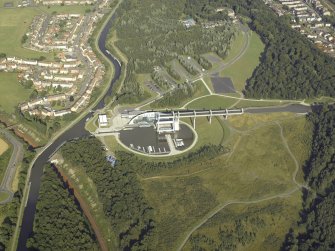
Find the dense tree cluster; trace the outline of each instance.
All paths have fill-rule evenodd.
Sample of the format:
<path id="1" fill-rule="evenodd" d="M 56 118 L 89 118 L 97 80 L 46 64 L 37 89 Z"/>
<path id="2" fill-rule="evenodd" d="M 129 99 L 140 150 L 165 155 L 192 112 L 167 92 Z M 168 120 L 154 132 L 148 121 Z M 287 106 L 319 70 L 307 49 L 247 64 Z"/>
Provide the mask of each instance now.
<path id="1" fill-rule="evenodd" d="M 96 186 L 99 198 L 103 205 L 104 211 L 107 217 L 110 218 L 110 223 L 119 239 L 119 246 L 121 250 L 140 250 L 153 249 L 152 245 L 151 237 L 154 233 L 155 225 L 153 210 L 149 205 L 144 197 L 142 188 L 138 180 L 136 173 L 147 174 L 151 174 L 163 168 L 172 168 L 202 160 L 213 158 L 224 151 L 223 147 L 211 145 L 202 147 L 198 151 L 191 153 L 184 157 L 171 162 L 148 162 L 141 159 L 133 154 L 121 151 L 116 153 L 117 159 L 117 165 L 113 168 L 106 160 L 102 144 L 96 138 L 86 138 L 67 143 L 62 148 L 63 157 L 68 161 L 74 165 L 78 165 L 84 168 L 88 176 L 92 179 Z"/>
<path id="2" fill-rule="evenodd" d="M 138 73 L 147 73 L 152 71 L 154 66 L 163 66 L 167 62 L 173 59 L 178 55 L 199 55 L 211 51 L 215 52 L 222 49 L 222 46 L 228 45 L 234 35 L 235 30 L 225 15 L 220 15 L 220 20 L 225 20 L 228 24 L 212 29 L 205 29 L 198 25 L 186 30 L 181 21 L 183 18 L 183 13 L 185 1 L 168 1 L 158 0 L 160 1 L 138 0 L 134 1 L 126 0 L 121 5 L 117 11 L 118 17 L 115 23 L 115 29 L 117 32 L 118 42 L 116 43 L 127 56 L 133 58 L 136 66 L 134 70 Z"/>
<path id="3" fill-rule="evenodd" d="M 125 78 L 124 83 L 122 86 L 121 93 L 121 101 L 124 100 L 129 103 L 136 102 L 138 102 L 144 99 L 147 95 L 143 88 L 137 80 L 135 75 L 134 72 L 135 69 L 134 60 L 130 59 L 127 65 Z"/>
<path id="4" fill-rule="evenodd" d="M 262 40 L 266 46 L 265 51 L 262 55 L 261 62 L 254 72 L 252 77 L 248 80 L 245 93 L 248 96 L 259 98 L 284 98 L 289 99 L 322 96 L 335 96 L 335 59 L 325 54 L 316 48 L 305 36 L 294 30 L 290 27 L 286 16 L 278 17 L 271 9 L 266 6 L 262 0 L 218 0 L 214 1 L 208 0 L 188 0 L 186 7 L 186 12 L 195 15 L 203 15 L 202 13 L 219 6 L 226 6 L 232 8 L 240 15 L 250 18 L 250 27 L 260 35 Z"/>
<path id="5" fill-rule="evenodd" d="M 314 124 L 314 131 L 311 156 L 309 161 L 306 165 L 305 172 L 305 179 L 311 189 L 305 196 L 303 206 L 305 207 L 301 213 L 301 219 L 299 229 L 294 232 L 294 229 L 290 231 L 283 246 L 285 250 L 296 250 L 297 247 L 300 250 L 335 250 L 335 226 L 334 222 L 335 216 L 335 186 L 334 182 L 335 178 L 335 106 L 327 106 L 309 116 L 310 121 Z"/>
<path id="6" fill-rule="evenodd" d="M 228 18 L 227 11 L 217 11 L 217 8 L 219 8 L 223 6 L 224 1 L 220 0 L 213 1 L 205 0 L 187 0 L 185 4 L 185 14 L 191 16 L 196 20 L 200 20 L 201 21 L 203 19 L 211 21 L 216 21 Z"/>
<path id="7" fill-rule="evenodd" d="M 166 67 L 167 73 L 173 78 L 178 81 L 181 80 L 181 76 L 180 75 L 173 67 L 169 65 L 169 66 Z"/>
<path id="8" fill-rule="evenodd" d="M 77 204 L 74 195 L 72 195 L 64 183 L 57 177 L 57 173 L 53 170 L 51 166 L 46 166 L 44 170 L 36 211 L 33 234 L 28 240 L 27 245 L 28 248 L 34 250 L 73 250 L 74 246 L 78 250 L 98 250 L 94 234 L 89 225 L 83 213 Z"/>
<path id="9" fill-rule="evenodd" d="M 195 56 L 195 60 L 196 59 L 198 63 L 203 69 L 208 70 L 211 68 L 212 68 L 212 63 L 208 61 L 205 57 L 201 56 Z"/>
<path id="10" fill-rule="evenodd" d="M 14 233 L 15 227 L 17 223 L 17 217 L 23 194 L 23 189 L 24 189 L 27 170 L 31 161 L 33 158 L 32 152 L 26 152 L 23 160 L 19 177 L 18 190 L 14 195 L 13 200 L 9 203 L 0 207 L 0 214 L 5 215 L 5 217 L 1 223 L 0 228 L 0 250 L 8 250 L 9 248 L 10 241 Z"/>
<path id="11" fill-rule="evenodd" d="M 83 168 L 96 185 L 99 198 L 103 205 L 104 212 L 110 220 L 109 224 L 111 224 L 119 238 L 119 246 L 121 250 L 144 250 L 150 244 L 148 240 L 154 228 L 153 211 L 146 201 L 136 175 L 132 170 L 137 163 L 129 161 L 125 158 L 120 157 L 114 169 L 106 160 L 105 152 L 101 143 L 95 138 L 85 138 L 67 143 L 62 148 L 62 153 L 65 159 L 74 165 L 78 165 Z"/>
<path id="12" fill-rule="evenodd" d="M 225 148 L 221 145 L 204 145 L 196 151 L 192 152 L 187 155 L 183 157 L 170 162 L 164 161 L 157 161 L 151 162 L 145 161 L 137 157 L 136 155 L 125 152 L 118 152 L 118 158 L 122 159 L 127 163 L 132 163 L 131 165 L 135 171 L 144 175 L 152 174 L 163 169 L 175 168 L 187 165 L 201 161 L 203 161 L 217 157 L 219 155 L 229 151 L 229 149 Z"/>
<path id="13" fill-rule="evenodd" d="M 187 71 L 188 72 L 192 75 L 193 75 L 193 76 L 198 74 L 199 73 L 198 71 L 191 62 L 187 58 L 180 56 L 178 56 L 178 60 L 179 62 Z"/>
<path id="14" fill-rule="evenodd" d="M 168 77 L 162 70 L 158 70 L 160 71 L 156 71 L 152 72 L 151 77 L 157 85 L 159 85 L 161 88 L 169 90 L 167 89 L 169 89 L 174 85 L 176 84 L 175 81 L 169 78 Z"/>
<path id="15" fill-rule="evenodd" d="M 230 48 L 229 44 L 233 41 L 235 34 L 235 26 L 231 24 L 231 20 L 225 15 L 221 13 L 217 13 L 217 17 L 222 22 L 221 26 L 206 29 L 200 24 L 203 22 L 197 19 L 198 23 L 192 27 L 186 28 L 182 22 L 188 18 L 184 12 L 184 8 L 185 0 L 180 1 L 176 0 L 168 1 L 160 0 L 156 1 L 146 0 L 126 0 L 122 2 L 117 10 L 117 16 L 112 34 L 116 34 L 117 39 L 115 43 L 126 56 L 131 66 L 127 70 L 126 74 L 130 76 L 131 80 L 127 79 L 124 83 L 122 93 L 130 102 L 137 102 L 144 99 L 143 92 L 139 86 L 135 79 L 136 74 L 151 74 L 154 81 L 164 89 L 170 89 L 169 82 L 180 81 L 180 77 L 176 70 L 168 66 L 167 73 L 164 72 L 164 76 L 154 71 L 155 67 L 165 67 L 173 60 L 179 56 L 186 55 L 196 59 L 202 54 L 209 52 L 213 52 L 219 55 L 225 56 Z M 202 57 L 198 63 L 205 69 L 210 68 L 211 64 Z M 186 64 L 185 68 L 193 74 L 198 73 L 192 65 Z"/>
<path id="16" fill-rule="evenodd" d="M 200 87 L 196 85 L 193 85 L 185 83 L 179 85 L 172 91 L 164 95 L 164 97 L 150 105 L 155 108 L 173 107 L 177 107 L 180 106 L 183 102 L 185 100 L 192 96 L 197 92 Z"/>

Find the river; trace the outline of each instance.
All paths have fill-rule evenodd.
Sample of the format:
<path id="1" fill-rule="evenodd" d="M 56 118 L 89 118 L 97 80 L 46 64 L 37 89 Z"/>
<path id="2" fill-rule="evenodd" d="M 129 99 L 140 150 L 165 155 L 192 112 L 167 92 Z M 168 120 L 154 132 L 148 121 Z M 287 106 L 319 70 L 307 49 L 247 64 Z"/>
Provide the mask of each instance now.
<path id="1" fill-rule="evenodd" d="M 38 198 L 41 180 L 43 173 L 43 167 L 48 163 L 50 156 L 62 146 L 66 142 L 73 139 L 90 135 L 85 129 L 85 122 L 92 114 L 88 114 L 72 127 L 59 136 L 56 140 L 41 153 L 36 160 L 32 168 L 29 182 L 31 183 L 27 203 L 24 211 L 21 229 L 19 237 L 17 250 L 27 250 L 26 246 L 27 240 L 31 235 L 33 231 L 33 225 L 36 209 L 36 205 Z M 98 42 L 99 50 L 114 64 L 114 75 L 107 92 L 100 101 L 93 109 L 94 110 L 103 108 L 105 106 L 104 99 L 107 97 L 112 95 L 112 90 L 115 83 L 119 78 L 121 73 L 121 67 L 118 61 L 107 52 L 105 45 L 108 33 L 113 23 L 114 15 L 113 15 L 102 30 Z"/>

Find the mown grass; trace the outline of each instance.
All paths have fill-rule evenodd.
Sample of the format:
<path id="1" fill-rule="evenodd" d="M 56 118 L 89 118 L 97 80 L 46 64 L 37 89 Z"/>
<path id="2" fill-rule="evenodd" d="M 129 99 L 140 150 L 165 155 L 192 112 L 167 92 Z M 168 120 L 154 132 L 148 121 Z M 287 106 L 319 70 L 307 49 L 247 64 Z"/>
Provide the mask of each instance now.
<path id="1" fill-rule="evenodd" d="M 235 104 L 238 100 L 234 98 L 230 98 L 226 97 L 213 95 L 214 96 L 207 96 L 196 100 L 187 105 L 187 108 L 192 109 L 222 109 L 229 108 Z"/>
<path id="2" fill-rule="evenodd" d="M 0 202 L 7 199 L 9 196 L 9 194 L 5 192 L 0 192 Z"/>
<path id="3" fill-rule="evenodd" d="M 14 113 L 16 108 L 18 104 L 27 100 L 28 100 L 31 90 L 29 89 L 25 89 L 19 82 L 17 78 L 17 74 L 15 73 L 7 73 L 1 72 L 0 75 L 0 109 L 1 109 L 8 113 Z"/>
<path id="4" fill-rule="evenodd" d="M 0 0 L 0 10 L 3 9 L 5 9 L 4 4 L 7 3 L 11 3 L 14 5 L 11 7 L 17 7 L 18 1 L 19 0 Z"/>
<path id="5" fill-rule="evenodd" d="M 246 81 L 252 74 L 254 70 L 257 66 L 259 64 L 259 60 L 260 56 L 264 49 L 264 45 L 259 37 L 256 33 L 252 32 L 251 34 L 249 47 L 243 56 L 236 62 L 222 71 L 220 75 L 224 77 L 230 77 L 234 84 L 236 90 L 241 91 L 244 89 Z"/>
<path id="6" fill-rule="evenodd" d="M 276 100 L 271 101 L 271 100 L 262 101 L 260 100 L 240 100 L 236 98 L 216 95 L 211 95 L 213 96 L 207 96 L 200 99 L 194 101 L 187 105 L 188 108 L 193 109 L 216 109 L 223 108 L 221 109 L 230 108 L 236 108 L 259 107 L 280 106 L 288 104 L 296 102 L 285 101 L 281 102 Z"/>
<path id="7" fill-rule="evenodd" d="M 238 56 L 242 49 L 244 45 L 245 39 L 244 35 L 240 30 L 236 35 L 235 40 L 232 42 L 231 47 L 227 56 L 223 61 L 226 63 L 233 59 L 237 56 Z"/>
<path id="8" fill-rule="evenodd" d="M 51 13 L 55 12 L 60 13 L 84 13 L 86 9 L 91 8 L 88 6 L 53 6 L 49 8 L 45 6 L 40 7 L 18 8 L 2 8 L 0 18 L 0 52 L 5 53 L 9 56 L 14 56 L 22 58 L 38 58 L 41 56 L 43 56 L 50 60 L 54 59 L 54 54 L 35 51 L 23 48 L 21 42 L 23 35 L 29 31 L 29 27 L 33 20 L 34 16 L 43 14 L 44 13 Z"/>
<path id="9" fill-rule="evenodd" d="M 217 145 L 221 144 L 225 135 L 224 133 L 224 129 L 218 118 L 212 118 L 212 122 L 210 124 L 208 119 L 204 117 L 200 117 L 195 119 L 195 131 L 197 132 L 198 136 L 198 141 L 195 146 L 194 150 L 199 148 L 204 145 L 212 144 Z M 193 120 L 192 118 L 190 119 L 183 119 L 183 121 L 187 123 L 192 126 L 193 126 Z"/>
<path id="10" fill-rule="evenodd" d="M 94 115 L 85 125 L 85 129 L 90 132 L 94 132 L 98 127 L 98 114 Z"/>
<path id="11" fill-rule="evenodd" d="M 269 100 L 264 101 L 254 100 L 241 100 L 234 106 L 237 108 L 257 107 L 263 107 L 276 106 L 280 106 L 292 103 L 294 103 L 295 102 L 284 101 L 282 102 L 274 100 L 273 101 Z"/>
<path id="12" fill-rule="evenodd" d="M 0 138 L 0 156 L 8 149 L 9 145 L 8 146 L 7 142 Z"/>
<path id="13" fill-rule="evenodd" d="M 53 58 L 53 55 L 51 54 L 29 50 L 22 47 L 21 40 L 23 36 L 29 29 L 29 27 L 35 15 L 41 14 L 43 13 L 36 8 L 24 8 L 20 9 L 17 8 L 13 9 L 2 9 L 0 17 L 0 38 L 1 36 L 0 44 L 1 52 L 5 53 L 9 56 L 14 56 L 22 58 L 37 58 L 41 56 L 44 56 L 49 59 Z"/>
<path id="14" fill-rule="evenodd" d="M 219 205 L 231 200 L 252 200 L 283 193 L 295 188 L 292 178 L 295 168 L 294 162 L 285 148 L 280 135 L 280 127 L 274 122 L 281 119 L 292 121 L 290 130 L 292 135 L 302 128 L 295 123 L 295 116 L 283 113 L 270 115 L 251 115 L 234 117 L 233 121 L 228 118 L 227 124 L 239 130 L 234 130 L 229 134 L 230 140 L 230 152 L 209 160 L 192 163 L 162 171 L 154 174 L 155 177 L 142 179 L 141 180 L 146 197 L 155 210 L 157 249 L 162 250 L 174 250 L 188 231 L 212 210 Z M 202 121 L 197 120 L 197 128 L 203 127 L 203 131 L 198 133 L 204 142 L 218 143 L 222 134 L 217 135 L 204 118 Z M 310 132 L 306 130 L 301 132 L 301 138 L 307 138 Z M 289 144 L 294 144 L 296 139 L 292 137 L 286 137 Z M 257 244 L 264 240 L 262 235 L 257 235 Z M 268 217 L 260 214 L 261 220 L 268 221 Z M 278 217 L 283 217 L 284 211 L 278 213 Z M 267 228 L 264 228 L 263 234 L 267 233 Z"/>
<path id="15" fill-rule="evenodd" d="M 13 150 L 12 146 L 9 146 L 7 150 L 0 155 L 0 182 L 1 184 L 4 175 L 6 171 L 8 163 L 11 157 Z"/>

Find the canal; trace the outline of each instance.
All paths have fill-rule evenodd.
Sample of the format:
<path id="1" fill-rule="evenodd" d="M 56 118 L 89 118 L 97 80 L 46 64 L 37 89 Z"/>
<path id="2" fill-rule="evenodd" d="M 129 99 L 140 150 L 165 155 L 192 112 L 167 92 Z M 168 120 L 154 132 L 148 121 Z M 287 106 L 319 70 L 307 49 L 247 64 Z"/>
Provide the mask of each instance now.
<path id="1" fill-rule="evenodd" d="M 17 250 L 27 250 L 26 244 L 33 231 L 33 225 L 36 209 L 36 205 L 38 198 L 41 180 L 43 173 L 43 167 L 48 163 L 50 156 L 62 146 L 67 141 L 89 135 L 89 134 L 85 129 L 85 122 L 92 114 L 88 114 L 72 127 L 61 135 L 39 155 L 33 165 L 29 181 L 30 183 L 30 188 L 26 206 L 24 211 L 21 229 L 19 237 Z M 117 60 L 108 52 L 105 46 L 107 37 L 115 16 L 113 15 L 106 24 L 99 36 L 98 45 L 101 52 L 111 61 L 114 66 L 114 74 L 107 92 L 93 109 L 94 110 L 103 108 L 105 105 L 104 101 L 106 97 L 111 96 L 113 87 L 116 82 L 119 78 L 121 73 L 121 66 Z"/>

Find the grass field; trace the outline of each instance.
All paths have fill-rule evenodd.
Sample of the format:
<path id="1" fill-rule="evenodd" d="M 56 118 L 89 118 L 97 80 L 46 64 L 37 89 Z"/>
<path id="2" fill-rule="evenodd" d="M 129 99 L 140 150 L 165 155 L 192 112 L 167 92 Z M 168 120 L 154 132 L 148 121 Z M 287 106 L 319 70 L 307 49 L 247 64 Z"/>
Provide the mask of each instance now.
<path id="1" fill-rule="evenodd" d="M 188 108 L 193 109 L 216 109 L 223 108 L 223 109 L 232 107 L 237 108 L 258 107 L 279 106 L 291 103 L 298 103 L 299 101 L 295 102 L 285 101 L 282 102 L 278 101 L 265 100 L 267 101 L 253 100 L 239 100 L 232 97 L 229 97 L 214 95 L 210 96 L 203 97 L 194 101 L 187 105 Z"/>
<path id="2" fill-rule="evenodd" d="M 263 101 L 254 100 L 256 101 L 250 100 L 241 100 L 234 106 L 237 108 L 255 107 L 262 107 L 275 106 L 279 106 L 291 103 L 297 103 L 300 101 L 295 102 L 285 101 L 282 102 L 278 101 L 273 101 L 269 100 Z"/>
<path id="3" fill-rule="evenodd" d="M 9 144 L 8 146 L 7 142 L 0 138 L 0 156 L 9 148 Z"/>
<path id="4" fill-rule="evenodd" d="M 237 116 L 223 123 L 230 128 L 230 132 L 224 137 L 222 131 L 227 132 L 223 128 L 219 134 L 219 126 L 212 122 L 212 128 L 205 119 L 201 121 L 196 119 L 199 137 L 204 141 L 218 143 L 221 138 L 229 137 L 229 152 L 213 159 L 187 164 L 181 167 L 155 172 L 153 177 L 142 178 L 141 182 L 147 198 L 155 211 L 156 229 L 155 238 L 158 242 L 157 249 L 162 250 L 174 250 L 183 239 L 187 232 L 215 208 L 231 200 L 253 200 L 288 192 L 295 188 L 292 176 L 295 170 L 295 165 L 285 146 L 280 133 L 280 128 L 275 122 L 282 124 L 285 138 L 300 162 L 304 161 L 308 147 L 303 145 L 310 136 L 310 130 L 301 130 L 308 126 L 304 117 L 297 117 L 291 114 L 280 114 L 254 115 Z M 284 200 L 279 199 L 258 205 L 253 210 L 253 205 L 237 207 L 236 211 L 234 205 L 230 218 L 222 217 L 218 218 L 234 223 L 236 218 L 242 211 L 246 216 L 249 211 L 256 212 L 264 207 L 269 208 L 269 212 L 259 213 L 259 217 L 253 220 L 261 225 L 256 232 L 256 236 L 247 244 L 255 250 L 260 247 L 267 247 L 274 237 L 272 249 L 278 250 L 284 234 L 288 231 L 286 222 L 297 216 L 300 204 L 300 191 L 296 193 Z M 214 220 L 213 227 L 211 236 L 217 232 L 219 227 Z M 190 250 L 190 243 L 188 243 L 184 250 Z M 226 209 L 219 212 L 225 214 Z M 217 220 L 219 225 L 225 224 Z M 281 211 L 277 208 L 286 208 Z"/>
<path id="5" fill-rule="evenodd" d="M 5 3 L 12 3 L 13 5 L 13 7 L 17 7 L 18 0 L 0 0 L 0 10 L 3 9 L 5 9 L 4 6 Z"/>
<path id="6" fill-rule="evenodd" d="M 187 105 L 187 108 L 192 109 L 217 109 L 221 108 L 223 109 L 228 108 L 235 104 L 238 100 L 237 99 L 219 96 L 214 95 L 212 96 L 208 96 L 198 99 Z"/>
<path id="7" fill-rule="evenodd" d="M 250 40 L 250 44 L 247 50 L 243 56 L 236 62 L 221 72 L 220 75 L 224 77 L 231 77 L 234 84 L 236 90 L 241 91 L 244 89 L 246 80 L 251 76 L 254 70 L 259 63 L 259 58 L 264 49 L 264 45 L 259 37 L 256 33 L 252 32 Z"/>
<path id="8" fill-rule="evenodd" d="M 5 73 L 1 72 L 0 75 L 0 109 L 2 109 L 6 112 L 10 114 L 14 112 L 19 103 L 26 101 L 29 97 L 31 90 L 27 89 L 26 89 L 18 82 L 16 73 Z"/>
<path id="9" fill-rule="evenodd" d="M 231 247 L 232 249 L 253 251 L 264 250 L 278 250 L 284 239 L 290 225 L 298 219 L 298 215 L 301 205 L 301 195 L 295 192 L 291 197 L 275 200 L 263 202 L 258 204 L 248 205 L 232 205 L 221 211 L 195 232 L 185 246 L 183 250 L 196 250 L 201 247 L 204 250 L 215 250 L 218 246 L 222 245 L 228 249 Z"/>
<path id="10" fill-rule="evenodd" d="M 244 35 L 241 31 L 237 33 L 234 41 L 232 42 L 230 51 L 229 52 L 227 57 L 222 61 L 227 62 L 228 62 L 233 59 L 239 54 L 243 47 L 245 39 L 244 36 Z"/>
<path id="11" fill-rule="evenodd" d="M 47 53 L 39 52 L 23 48 L 21 42 L 23 36 L 29 29 L 29 27 L 35 15 L 39 15 L 45 13 L 51 13 L 55 11 L 58 13 L 84 13 L 86 9 L 91 8 L 87 6 L 55 6 L 48 8 L 45 5 L 44 7 L 24 8 L 1 8 L 0 21 L 0 52 L 5 53 L 9 56 L 14 56 L 22 58 L 37 58 L 44 55 L 48 59 L 53 59 L 53 53 Z"/>
<path id="12" fill-rule="evenodd" d="M 2 9 L 0 17 L 0 38 L 1 36 L 0 44 L 1 52 L 5 53 L 9 56 L 14 56 L 22 58 L 37 58 L 43 55 L 49 59 L 53 58 L 53 54 L 42 53 L 26 49 L 22 47 L 21 42 L 23 35 L 27 32 L 32 21 L 35 16 L 42 13 L 42 12 L 35 8 L 24 8 L 20 9 L 16 8 L 14 9 Z"/>
<path id="13" fill-rule="evenodd" d="M 11 145 L 7 150 L 0 155 L 0 184 L 2 180 L 4 175 L 7 168 L 7 166 L 13 151 Z"/>
<path id="14" fill-rule="evenodd" d="M 9 194 L 5 192 L 0 192 L 0 202 L 8 198 Z"/>

